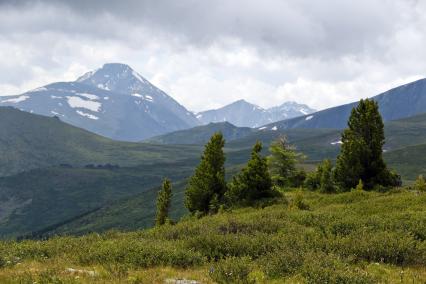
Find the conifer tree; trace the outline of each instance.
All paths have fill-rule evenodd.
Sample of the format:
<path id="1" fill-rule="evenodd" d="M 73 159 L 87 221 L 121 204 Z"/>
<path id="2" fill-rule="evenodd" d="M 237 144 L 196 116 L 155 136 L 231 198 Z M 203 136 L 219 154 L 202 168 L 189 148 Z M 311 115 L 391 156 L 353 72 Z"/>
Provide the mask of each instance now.
<path id="1" fill-rule="evenodd" d="M 252 205 L 257 201 L 261 199 L 273 196 L 272 183 L 267 164 L 266 158 L 261 156 L 262 144 L 257 141 L 252 150 L 251 157 L 246 167 L 244 167 L 240 173 L 234 177 L 226 194 L 227 200 L 233 205 Z"/>
<path id="2" fill-rule="evenodd" d="M 269 150 L 271 154 L 268 158 L 268 165 L 271 173 L 271 177 L 274 184 L 280 186 L 294 186 L 294 184 L 296 177 L 299 172 L 296 168 L 296 163 L 303 159 L 303 155 L 295 151 L 294 147 L 289 144 L 285 136 L 281 136 L 276 140 L 271 143 Z"/>
<path id="3" fill-rule="evenodd" d="M 190 178 L 188 186 L 185 193 L 185 205 L 191 213 L 199 212 L 203 214 L 208 213 L 211 209 L 215 210 L 218 206 L 217 205 L 223 200 L 223 196 L 226 190 L 225 173 L 224 163 L 225 161 L 225 156 L 223 150 L 225 142 L 221 133 L 215 133 L 205 147 L 200 163 L 196 169 L 194 175 Z"/>
<path id="4" fill-rule="evenodd" d="M 171 201 L 172 193 L 172 188 L 170 180 L 166 179 L 164 179 L 161 190 L 159 192 L 157 200 L 157 208 L 156 221 L 156 225 L 159 226 L 165 224 L 166 220 L 168 219 L 169 209 Z"/>
<path id="5" fill-rule="evenodd" d="M 353 108 L 348 123 L 348 128 L 343 131 L 342 138 L 342 144 L 341 151 L 337 159 L 336 168 L 334 174 L 335 180 L 343 190 L 348 190 L 355 187 L 358 183 L 359 179 L 361 179 L 366 189 L 371 189 L 376 186 L 391 186 L 400 184 L 400 180 L 397 175 L 390 172 L 387 168 L 382 156 L 382 148 L 385 142 L 384 131 L 384 125 L 379 111 L 377 101 L 366 99 L 360 101 L 357 107 Z"/>

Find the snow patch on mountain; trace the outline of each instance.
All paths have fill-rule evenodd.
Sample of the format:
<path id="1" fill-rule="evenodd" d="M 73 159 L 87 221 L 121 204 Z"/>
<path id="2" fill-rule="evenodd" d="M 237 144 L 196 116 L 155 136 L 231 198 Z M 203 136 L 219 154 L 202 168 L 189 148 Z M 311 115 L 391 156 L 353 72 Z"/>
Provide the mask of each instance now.
<path id="1" fill-rule="evenodd" d="M 148 101 L 153 102 L 153 97 L 148 95 L 146 95 L 145 94 L 144 99 Z"/>
<path id="2" fill-rule="evenodd" d="M 107 86 L 103 84 L 98 84 L 97 87 L 104 90 L 109 90 L 111 89 Z"/>
<path id="3" fill-rule="evenodd" d="M 93 101 L 89 100 L 85 100 L 80 97 L 74 96 L 66 96 L 69 106 L 73 108 L 84 108 L 92 111 L 97 112 L 99 111 L 102 105 L 100 102 Z"/>
<path id="4" fill-rule="evenodd" d="M 89 114 L 79 110 L 76 110 L 76 113 L 82 116 L 86 117 L 90 119 L 97 120 L 100 118 L 94 115 L 90 114 Z"/>
<path id="5" fill-rule="evenodd" d="M 30 97 L 26 95 L 24 95 L 14 98 L 12 98 L 0 101 L 2 102 L 0 103 L 19 103 L 24 101 L 30 98 Z"/>

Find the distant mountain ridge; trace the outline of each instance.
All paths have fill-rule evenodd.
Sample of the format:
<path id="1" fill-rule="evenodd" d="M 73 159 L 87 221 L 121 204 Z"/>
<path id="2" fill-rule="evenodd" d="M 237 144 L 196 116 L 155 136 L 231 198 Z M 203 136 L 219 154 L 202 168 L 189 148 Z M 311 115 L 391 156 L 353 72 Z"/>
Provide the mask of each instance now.
<path id="1" fill-rule="evenodd" d="M 172 98 L 149 82 L 127 65 L 118 63 L 109 63 L 96 70 L 86 73 L 74 82 L 60 82 L 47 85 L 17 96 L 5 97 L 0 100 L 0 106 L 13 106 L 21 110 L 47 116 L 57 116 L 62 120 L 75 126 L 80 127 L 104 136 L 118 140 L 135 141 L 177 130 L 193 127 L 200 124 L 194 115 Z"/>
<path id="2" fill-rule="evenodd" d="M 426 79 L 421 79 L 392 89 L 371 98 L 379 103 L 379 109 L 384 121 L 388 121 L 406 118 L 420 114 L 426 113 Z M 268 124 L 260 128 L 263 129 L 276 129 L 280 130 L 298 128 L 325 128 L 342 129 L 346 127 L 349 116 L 352 109 L 357 106 L 358 102 L 351 103 L 331 108 L 320 111 L 299 117 L 280 121 Z"/>
<path id="3" fill-rule="evenodd" d="M 228 122 L 220 122 L 218 123 L 210 123 L 206 125 L 199 126 L 192 128 L 169 133 L 151 138 L 143 141 L 144 142 L 156 144 L 169 144 L 167 145 L 176 144 L 203 144 L 207 143 L 212 135 L 217 132 L 221 132 L 223 136 L 226 141 L 231 141 L 243 138 L 257 131 L 253 128 L 245 127 L 237 127 Z"/>
<path id="4" fill-rule="evenodd" d="M 196 116 L 203 124 L 222 122 L 228 122 L 236 126 L 243 127 L 251 127 L 253 128 L 273 122 L 291 118 L 301 116 L 315 112 L 315 110 L 306 105 L 293 102 L 286 102 L 279 106 L 266 109 L 260 107 L 244 100 L 239 100 L 230 104 L 215 110 L 209 110 L 197 113 Z"/>

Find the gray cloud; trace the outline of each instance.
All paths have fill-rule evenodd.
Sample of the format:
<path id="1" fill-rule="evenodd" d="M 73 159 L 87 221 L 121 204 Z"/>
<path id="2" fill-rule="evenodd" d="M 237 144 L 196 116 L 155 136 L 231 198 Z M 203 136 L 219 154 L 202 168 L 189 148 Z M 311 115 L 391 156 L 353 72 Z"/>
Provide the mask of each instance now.
<path id="1" fill-rule="evenodd" d="M 391 37 L 405 20 L 402 14 L 403 10 L 414 6 L 416 2 L 365 0 L 352 1 L 348 0 L 328 0 L 324 1 L 296 0 L 283 1 L 279 0 L 226 0 L 206 1 L 184 0 L 177 1 L 155 0 L 148 1 L 132 0 L 122 1 L 108 0 L 90 1 L 82 0 L 64 1 L 48 0 L 44 1 L 20 1 L 14 2 L 3 1 L 3 9 L 13 9 L 18 7 L 20 13 L 24 13 L 20 24 L 12 19 L 9 23 L 2 20 L 3 32 L 11 29 L 14 24 L 14 29 L 34 32 L 53 31 L 88 33 L 95 37 L 120 37 L 127 38 L 128 30 L 134 31 L 139 29 L 155 31 L 157 35 L 172 36 L 193 45 L 208 45 L 229 38 L 239 40 L 243 43 L 265 51 L 293 56 L 338 56 L 368 52 L 372 52 Z"/>
<path id="2" fill-rule="evenodd" d="M 208 1 L 186 0 L 173 1 L 159 0 L 128 0 L 124 1 L 106 0 L 34 0 L 0 1 L 0 93 L 14 93 L 56 80 L 68 80 L 89 69 L 97 67 L 107 61 L 122 61 L 129 64 L 191 108 L 197 110 L 227 103 L 234 99 L 242 98 L 267 106 L 291 99 L 309 103 L 318 108 L 339 104 L 382 91 L 387 88 L 423 75 L 426 70 L 422 63 L 426 60 L 425 35 L 426 17 L 423 12 L 426 8 L 424 2 L 412 0 L 325 0 L 321 1 L 301 0 L 220 0 Z"/>

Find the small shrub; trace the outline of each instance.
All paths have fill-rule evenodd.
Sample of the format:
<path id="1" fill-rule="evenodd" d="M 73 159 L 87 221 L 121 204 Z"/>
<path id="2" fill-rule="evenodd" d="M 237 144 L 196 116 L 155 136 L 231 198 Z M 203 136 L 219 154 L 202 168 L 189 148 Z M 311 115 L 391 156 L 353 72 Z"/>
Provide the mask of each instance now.
<path id="1" fill-rule="evenodd" d="M 298 191 L 295 195 L 293 199 L 292 206 L 293 207 L 302 210 L 308 210 L 310 209 L 309 205 L 304 202 L 304 200 L 303 193 L 300 191 Z"/>
<path id="2" fill-rule="evenodd" d="M 220 284 L 222 283 L 226 284 L 231 283 L 239 283 L 243 284 L 250 283 L 256 283 L 249 277 L 252 270 L 250 258 L 245 257 L 241 258 L 235 257 L 229 257 L 214 264 L 209 271 L 209 275 L 212 279 L 214 281 Z"/>
<path id="3" fill-rule="evenodd" d="M 360 191 L 364 190 L 364 186 L 362 181 L 360 178 L 359 181 L 356 187 L 355 186 L 355 191 Z"/>
<path id="4" fill-rule="evenodd" d="M 423 175 L 419 175 L 416 180 L 414 185 L 414 189 L 421 192 L 426 192 L 426 182 L 424 178 L 423 179 Z"/>

